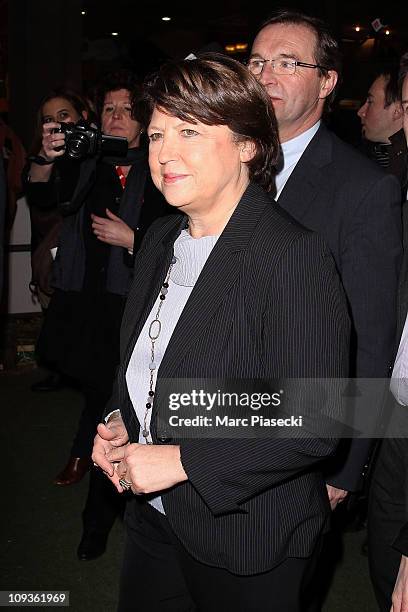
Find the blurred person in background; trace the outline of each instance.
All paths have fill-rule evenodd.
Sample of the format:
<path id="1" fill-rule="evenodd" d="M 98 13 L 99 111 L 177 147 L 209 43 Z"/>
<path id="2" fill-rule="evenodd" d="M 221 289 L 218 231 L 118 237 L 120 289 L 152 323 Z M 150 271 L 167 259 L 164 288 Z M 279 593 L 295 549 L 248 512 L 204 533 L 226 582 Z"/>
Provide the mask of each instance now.
<path id="1" fill-rule="evenodd" d="M 0 147 L 2 154 L 7 189 L 6 194 L 6 228 L 10 229 L 13 224 L 17 210 L 17 200 L 22 194 L 22 181 L 21 177 L 24 166 L 26 154 L 20 139 L 1 117 L 0 120 Z"/>
<path id="2" fill-rule="evenodd" d="M 408 375 L 408 209 L 405 201 L 403 208 L 404 254 L 400 278 L 398 299 L 396 356 L 392 374 L 390 388 L 393 398 L 393 404 L 388 406 L 388 428 L 380 446 L 372 477 L 370 493 L 368 517 L 369 552 L 370 573 L 380 612 L 405 612 L 408 608 Z M 403 115 L 402 126 L 405 139 L 408 144 L 408 52 L 401 57 L 399 77 Z"/>
<path id="3" fill-rule="evenodd" d="M 40 203 L 42 184 L 34 181 L 26 191 L 27 202 L 30 208 L 31 228 L 31 255 L 32 277 L 30 284 L 30 288 L 43 309 L 47 308 L 53 291 L 51 285 L 51 278 L 53 258 L 53 250 L 56 249 L 63 220 L 61 212 L 56 203 L 50 207 L 46 196 L 46 207 Z M 89 119 L 91 114 L 86 100 L 78 93 L 65 88 L 58 88 L 48 93 L 40 104 L 37 115 L 36 133 L 31 148 L 31 155 L 34 159 L 44 155 L 42 141 L 44 125 L 51 123 L 76 123 L 81 119 Z M 36 382 L 30 387 L 34 391 L 45 392 L 58 390 L 64 383 L 63 378 L 58 371 L 52 371 L 44 379 Z M 60 170 L 65 175 L 76 170 L 75 165 L 69 160 L 60 161 L 60 167 L 54 169 L 55 177 Z M 51 171 L 52 164 L 43 167 L 43 173 L 46 177 Z M 30 176 L 27 168 L 27 176 Z"/>
<path id="4" fill-rule="evenodd" d="M 25 150 L 19 138 L 1 117 L 0 120 L 0 153 L 1 175 L 0 179 L 1 183 L 0 192 L 0 298 L 6 277 L 5 272 L 6 261 L 4 256 L 6 243 L 8 242 L 8 236 L 13 224 L 17 211 L 17 200 L 23 194 L 21 177 L 25 158 Z"/>
<path id="5" fill-rule="evenodd" d="M 361 121 L 362 133 L 364 140 L 364 150 L 368 156 L 399 180 L 404 199 L 406 194 L 408 179 L 407 167 L 408 163 L 408 150 L 403 129 L 403 111 L 401 103 L 401 91 L 398 81 L 398 66 L 381 69 L 369 89 L 366 100 L 357 113 Z"/>
<path id="6" fill-rule="evenodd" d="M 6 180 L 5 176 L 2 152 L 0 150 L 0 302 L 1 300 L 3 287 L 4 273 L 4 250 L 5 228 L 6 200 Z"/>
<path id="7" fill-rule="evenodd" d="M 144 232 L 151 222 L 166 211 L 164 199 L 152 184 L 148 170 L 146 148 L 139 145 L 142 131 L 138 113 L 138 99 L 141 93 L 138 79 L 128 71 L 122 70 L 105 76 L 98 85 L 95 103 L 97 115 L 103 134 L 123 138 L 128 152 L 124 155 L 94 154 L 78 159 L 67 159 L 65 133 L 58 130 L 61 123 L 52 121 L 44 123 L 41 158 L 31 164 L 28 187 L 39 206 L 58 205 L 64 218 L 53 268 L 52 286 L 54 291 L 46 315 L 37 348 L 39 355 L 78 383 L 84 395 L 85 403 L 68 463 L 55 480 L 55 484 L 68 485 L 79 481 L 90 467 L 90 458 L 95 430 L 111 394 L 114 375 L 119 359 L 119 331 L 123 309 L 133 272 L 134 257 Z M 117 515 L 123 511 L 123 500 L 115 495 L 101 473 L 91 470 L 88 496 L 83 514 L 83 535 L 77 551 L 79 559 L 88 560 L 100 556 L 105 550 L 109 532 Z M 110 139 L 110 147 L 117 142 Z"/>

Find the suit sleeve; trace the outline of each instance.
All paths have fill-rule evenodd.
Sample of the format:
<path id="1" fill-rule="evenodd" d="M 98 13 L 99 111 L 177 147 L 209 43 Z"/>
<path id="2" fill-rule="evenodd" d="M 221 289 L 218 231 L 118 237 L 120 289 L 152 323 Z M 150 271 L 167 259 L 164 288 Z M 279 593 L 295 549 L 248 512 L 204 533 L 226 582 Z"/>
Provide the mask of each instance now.
<path id="1" fill-rule="evenodd" d="M 393 548 L 400 552 L 400 553 L 408 557 L 408 523 L 405 523 L 401 529 L 397 537 L 392 544 Z"/>
<path id="2" fill-rule="evenodd" d="M 103 415 L 101 421 L 101 422 L 105 422 L 109 415 L 116 411 L 120 412 L 119 392 L 117 376 L 116 374 L 113 385 L 112 392 L 111 396 L 104 409 Z"/>
<path id="3" fill-rule="evenodd" d="M 70 201 L 78 182 L 80 169 L 80 163 L 67 161 L 64 160 L 54 164 L 50 179 L 46 182 L 32 182 L 28 179 L 31 163 L 27 162 L 22 175 L 26 198 L 29 206 L 37 207 L 41 209 L 47 209 L 55 207 L 58 203 Z"/>
<path id="4" fill-rule="evenodd" d="M 330 255 L 318 235 L 308 234 L 295 241 L 283 256 L 274 272 L 269 294 L 271 298 L 264 314 L 262 343 L 266 377 L 276 377 L 276 362 L 280 364 L 282 378 L 335 378 L 347 376 L 348 358 L 349 323 L 344 296 Z M 189 440 L 181 443 L 181 461 L 190 481 L 215 515 L 238 510 L 240 504 L 265 490 L 310 469 L 322 459 L 330 455 L 336 449 L 336 440 L 314 436 L 303 437 L 227 440 Z"/>
<path id="5" fill-rule="evenodd" d="M 349 301 L 355 334 L 352 338 L 354 361 L 351 368 L 351 375 L 360 378 L 388 378 L 392 362 L 396 329 L 397 299 L 398 280 L 402 255 L 401 198 L 399 185 L 393 176 L 384 175 L 371 186 L 351 219 L 351 225 L 344 229 L 346 233 L 343 251 L 341 255 L 342 268 L 341 273 L 343 284 Z M 367 439 L 357 439 L 343 442 L 333 463 L 328 462 L 327 481 L 334 486 L 350 491 L 357 491 L 361 485 L 364 468 L 368 460 L 372 446 L 372 441 Z"/>

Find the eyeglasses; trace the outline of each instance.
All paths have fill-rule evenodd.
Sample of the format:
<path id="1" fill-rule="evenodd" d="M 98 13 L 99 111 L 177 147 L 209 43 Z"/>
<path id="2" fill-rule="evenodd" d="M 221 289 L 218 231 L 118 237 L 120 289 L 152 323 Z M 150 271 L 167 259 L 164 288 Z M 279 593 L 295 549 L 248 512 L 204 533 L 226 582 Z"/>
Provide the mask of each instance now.
<path id="1" fill-rule="evenodd" d="M 326 71 L 329 69 L 320 65 L 307 63 L 294 60 L 283 59 L 273 59 L 251 58 L 246 63 L 249 71 L 256 76 L 261 74 L 266 63 L 270 63 L 273 73 L 281 75 L 291 75 L 295 73 L 298 66 L 303 67 L 316 69 L 317 68 Z"/>

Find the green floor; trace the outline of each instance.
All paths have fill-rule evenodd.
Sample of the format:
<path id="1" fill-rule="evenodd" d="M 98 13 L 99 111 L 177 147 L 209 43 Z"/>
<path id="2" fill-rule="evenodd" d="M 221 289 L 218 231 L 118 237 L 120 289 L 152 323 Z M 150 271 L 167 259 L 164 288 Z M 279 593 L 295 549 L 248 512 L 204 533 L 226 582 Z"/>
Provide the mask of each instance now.
<path id="1" fill-rule="evenodd" d="M 81 512 L 87 489 L 87 479 L 77 485 L 61 488 L 52 485 L 52 479 L 66 461 L 81 406 L 81 396 L 73 390 L 42 394 L 29 391 L 31 383 L 43 377 L 41 371 L 22 368 L 14 373 L 0 373 L 0 400 L 1 412 L 0 443 L 3 451 L 1 499 L 0 590 L 70 590 L 70 609 L 74 612 L 113 612 L 116 608 L 118 578 L 123 540 L 122 524 L 117 523 L 111 534 L 107 552 L 99 559 L 89 562 L 81 562 L 76 559 L 76 549 L 81 533 Z M 360 554 L 361 540 L 364 534 L 360 533 L 345 534 L 343 544 L 343 558 L 337 567 L 332 586 L 323 612 L 377 612 L 368 576 L 367 559 Z"/>

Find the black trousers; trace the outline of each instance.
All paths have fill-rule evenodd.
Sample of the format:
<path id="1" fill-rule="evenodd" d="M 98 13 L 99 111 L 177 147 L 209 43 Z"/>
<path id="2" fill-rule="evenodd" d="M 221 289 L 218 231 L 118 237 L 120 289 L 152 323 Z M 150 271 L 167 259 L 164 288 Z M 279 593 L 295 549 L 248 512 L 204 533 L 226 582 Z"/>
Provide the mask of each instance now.
<path id="1" fill-rule="evenodd" d="M 304 609 L 303 594 L 307 589 L 315 563 L 315 555 L 307 559 L 289 558 L 272 570 L 261 574 L 246 576 L 235 575 L 224 569 L 208 566 L 194 559 L 184 548 L 173 533 L 167 518 L 146 503 L 140 504 L 132 501 L 130 506 L 136 506 L 126 513 L 127 535 L 120 584 L 119 612 L 136 612 L 143 609 L 152 612 L 264 612 L 299 612 Z"/>
<path id="2" fill-rule="evenodd" d="M 108 535 L 117 517 L 122 518 L 125 510 L 127 494 L 119 494 L 116 489 L 104 474 L 99 469 L 91 468 L 89 479 L 89 485 L 87 499 L 82 513 L 83 527 L 84 533 L 91 534 Z"/>
<path id="3" fill-rule="evenodd" d="M 383 439 L 372 478 L 369 500 L 368 521 L 368 543 L 370 574 L 379 608 L 381 612 L 389 612 L 391 605 L 391 598 L 401 559 L 401 553 L 393 548 L 393 543 L 399 534 L 400 530 L 408 520 L 408 440 L 402 439 Z"/>
<path id="4" fill-rule="evenodd" d="M 99 470 L 92 468 L 90 472 L 88 494 L 82 516 L 84 533 L 91 534 L 108 535 L 117 517 L 123 517 L 127 497 L 118 493 L 115 488 L 105 475 Z M 85 400 L 85 406 L 82 412 L 77 431 L 70 454 L 75 457 L 90 456 L 92 451 L 94 438 L 96 434 L 96 427 L 101 421 L 106 404 L 110 398 L 111 392 L 111 384 L 109 380 L 104 388 L 98 389 L 89 385 L 81 385 Z"/>
<path id="5" fill-rule="evenodd" d="M 108 384 L 104 387 L 99 389 L 88 384 L 81 384 L 81 388 L 85 403 L 78 424 L 77 430 L 72 444 L 71 453 L 71 457 L 90 457 L 93 447 L 93 443 L 96 432 L 97 425 L 101 422 L 105 407 L 111 396 L 111 390 L 112 386 L 108 380 Z"/>

